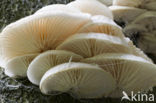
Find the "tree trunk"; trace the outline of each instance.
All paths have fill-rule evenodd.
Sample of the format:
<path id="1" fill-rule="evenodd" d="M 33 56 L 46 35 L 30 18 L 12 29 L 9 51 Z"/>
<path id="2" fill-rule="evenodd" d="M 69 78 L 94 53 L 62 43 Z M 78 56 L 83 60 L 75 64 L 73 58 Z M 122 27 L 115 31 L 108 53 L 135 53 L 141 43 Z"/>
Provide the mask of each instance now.
<path id="1" fill-rule="evenodd" d="M 4 74 L 4 69 L 2 68 L 0 68 L 0 103 L 119 103 L 121 100 L 121 98 L 117 99 L 109 99 L 111 98 L 104 99 L 106 98 L 95 100 L 77 100 L 73 98 L 67 94 L 63 94 L 56 96 L 50 96 L 44 95 L 40 92 L 39 87 L 36 86 L 29 82 L 27 78 L 18 80 L 13 79 L 9 77 Z M 8 24 L 16 20 L 26 16 L 32 14 L 37 10 L 42 7 L 49 4 L 58 3 L 62 3 L 64 4 L 69 2 L 73 0 L 1 0 L 0 3 L 0 30 L 1 30 Z M 127 103 L 126 101 L 122 103 Z"/>

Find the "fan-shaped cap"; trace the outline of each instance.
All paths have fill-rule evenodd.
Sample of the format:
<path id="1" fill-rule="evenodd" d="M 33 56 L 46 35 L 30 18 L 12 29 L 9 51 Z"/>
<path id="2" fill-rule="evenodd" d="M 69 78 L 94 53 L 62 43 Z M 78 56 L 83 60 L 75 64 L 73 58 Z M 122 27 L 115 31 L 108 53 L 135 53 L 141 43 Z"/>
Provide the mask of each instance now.
<path id="1" fill-rule="evenodd" d="M 23 55 L 27 54 L 40 53 L 45 51 L 48 50 L 54 49 L 67 38 L 72 35 L 76 33 L 79 29 L 79 28 L 85 24 L 90 21 L 90 14 L 78 13 L 72 14 L 74 13 L 60 12 L 55 12 L 49 13 L 48 11 L 48 13 L 32 15 L 18 21 L 9 25 L 2 31 L 1 40 L 3 52 L 2 56 L 3 56 L 8 59 L 10 59 L 14 57 Z"/>
<path id="2" fill-rule="evenodd" d="M 93 15 L 102 15 L 110 18 L 113 19 L 113 17 L 112 13 L 108 8 L 108 7 L 96 0 L 77 0 L 72 2 L 68 4 L 67 5 L 67 6 L 72 7 L 78 8 L 79 10 L 83 12 L 92 14 Z"/>
<path id="3" fill-rule="evenodd" d="M 141 25 L 145 27 L 150 31 L 152 31 L 156 29 L 156 12 L 154 11 L 149 11 L 147 12 L 146 12 L 136 18 L 132 23 Z"/>
<path id="4" fill-rule="evenodd" d="M 152 10 L 156 11 L 156 1 L 154 1 L 152 2 L 146 3 L 144 6 L 145 9 Z"/>
<path id="5" fill-rule="evenodd" d="M 61 93 L 66 92 L 70 93 L 73 96 L 77 98 L 97 98 L 101 97 L 106 96 L 110 93 L 115 89 L 115 82 L 111 75 L 107 72 L 103 70 L 97 66 L 89 65 L 91 64 L 79 63 L 75 63 L 71 62 L 73 63 L 67 63 L 56 66 L 46 72 L 42 78 L 40 84 L 40 88 L 42 93 L 47 94 L 57 94 Z"/>
<path id="6" fill-rule="evenodd" d="M 133 7 L 123 6 L 110 6 L 109 8 L 112 12 L 114 16 L 114 19 L 117 21 L 123 21 L 127 24 L 131 22 L 138 16 L 146 12 L 146 10 L 145 9 L 141 9 Z"/>
<path id="7" fill-rule="evenodd" d="M 26 73 L 29 65 L 31 62 L 38 54 L 29 54 L 27 55 L 19 56 L 12 59 L 7 62 L 5 70 L 5 74 L 11 77 L 15 78 L 19 78 L 26 77 Z"/>
<path id="8" fill-rule="evenodd" d="M 67 62 L 74 61 L 76 62 L 81 60 L 82 58 L 83 60 L 83 57 L 71 52 L 58 50 L 52 50 L 45 52 L 36 57 L 29 66 L 28 68 L 27 75 L 29 80 L 34 84 L 39 85 L 41 79 L 45 72 L 49 70 L 51 68 L 59 64 L 61 64 Z"/>
<path id="9" fill-rule="evenodd" d="M 66 41 L 59 45 L 56 49 L 60 50 L 64 50 L 71 51 L 82 56 L 86 58 L 94 56 L 99 54 L 111 52 L 122 53 L 130 53 L 131 51 L 128 46 L 128 44 L 123 40 L 125 39 L 121 39 L 117 37 L 106 35 L 108 34 L 98 33 L 84 33 L 80 34 L 74 35 L 66 40 Z"/>
<path id="10" fill-rule="evenodd" d="M 104 4 L 108 6 L 112 5 L 113 0 L 97 0 Z"/>
<path id="11" fill-rule="evenodd" d="M 117 83 L 117 87 L 115 91 L 109 96 L 114 97 L 118 97 L 122 96 L 122 91 L 124 91 L 130 95 L 133 90 L 135 94 L 136 93 L 149 90 L 150 87 L 156 86 L 156 66 L 152 63 L 140 57 L 129 54 L 110 53 L 109 54 L 105 53 L 105 54 L 100 55 L 90 58 L 85 59 L 80 62 L 82 62 L 94 64 L 98 64 L 100 67 L 109 72 L 110 72 L 116 81 Z M 117 93 L 118 91 L 118 95 Z M 115 94 L 117 95 L 114 95 Z"/>
<path id="12" fill-rule="evenodd" d="M 142 8 L 143 6 L 144 5 L 151 2 L 154 2 L 156 0 L 113 0 L 113 5 L 127 6 L 131 7 L 135 7 Z"/>
<path id="13" fill-rule="evenodd" d="M 40 13 L 51 12 L 58 11 L 62 11 L 76 13 L 80 13 L 80 9 L 79 11 L 78 9 L 67 6 L 64 4 L 54 4 L 50 5 L 43 7 L 35 12 L 35 14 Z"/>
<path id="14" fill-rule="evenodd" d="M 93 16 L 91 19 L 92 21 L 84 25 L 78 32 L 81 33 L 93 32 L 100 33 L 104 33 L 110 35 L 117 36 L 123 38 L 124 36 L 124 34 L 122 32 L 122 28 L 116 24 L 113 20 L 107 17 L 98 15 L 99 16 Z"/>

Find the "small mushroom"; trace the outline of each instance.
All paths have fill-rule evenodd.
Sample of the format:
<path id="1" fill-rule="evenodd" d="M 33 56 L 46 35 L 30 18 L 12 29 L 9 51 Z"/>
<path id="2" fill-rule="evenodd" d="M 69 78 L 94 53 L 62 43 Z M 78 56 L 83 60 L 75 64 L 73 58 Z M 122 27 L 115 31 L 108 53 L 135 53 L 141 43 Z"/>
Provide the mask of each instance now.
<path id="1" fill-rule="evenodd" d="M 90 13 L 92 15 L 102 15 L 110 18 L 113 19 L 113 17 L 112 12 L 108 9 L 109 8 L 100 2 L 96 0 L 77 0 L 72 2 L 68 4 L 67 5 L 67 6 L 76 8 L 80 10 L 81 12 Z"/>
<path id="2" fill-rule="evenodd" d="M 122 21 L 126 23 L 126 25 L 133 21 L 136 17 L 146 12 L 148 10 L 136 8 L 135 7 L 121 6 L 113 6 L 115 5 L 109 7 L 109 8 L 112 12 L 114 16 L 114 19 L 117 21 Z"/>
<path id="3" fill-rule="evenodd" d="M 133 7 L 142 8 L 142 6 L 146 4 L 151 2 L 151 3 L 156 1 L 154 0 L 113 0 L 113 5 L 126 6 Z"/>
<path id="4" fill-rule="evenodd" d="M 36 11 L 35 14 L 40 13 L 51 12 L 53 12 L 56 11 L 54 12 L 59 11 L 63 11 L 75 13 L 80 13 L 80 9 L 79 11 L 78 9 L 67 6 L 64 4 L 51 4 L 53 5 L 49 5 L 42 8 Z"/>
<path id="5" fill-rule="evenodd" d="M 31 63 L 28 68 L 27 75 L 29 80 L 34 84 L 39 85 L 41 79 L 45 72 L 47 71 L 51 68 L 59 64 L 61 64 L 67 62 L 73 61 L 77 62 L 81 60 L 82 58 L 83 60 L 83 57 L 71 52 L 58 50 L 49 50 L 51 51 L 47 51 L 41 54 L 34 59 Z"/>
<path id="6" fill-rule="evenodd" d="M 92 65 L 83 63 L 78 63 L 70 62 L 72 63 L 67 63 L 56 66 L 47 71 L 42 78 L 40 84 L 40 89 L 42 93 L 46 94 L 50 94 L 54 95 L 66 92 L 71 94 L 73 96 L 80 99 L 81 98 L 98 98 L 109 95 L 115 88 L 115 82 L 113 78 L 109 73 L 97 66 Z"/>
<path id="7" fill-rule="evenodd" d="M 128 46 L 127 42 L 120 38 L 101 33 L 82 33 L 80 34 L 74 35 L 69 38 L 64 42 L 57 47 L 56 49 L 59 50 L 64 50 L 71 51 L 82 56 L 86 58 L 94 56 L 99 54 L 111 52 L 122 53 L 131 53 L 131 51 Z"/>
<path id="8" fill-rule="evenodd" d="M 152 2 L 150 2 L 144 5 L 144 9 L 145 8 L 149 10 L 153 10 L 156 11 L 156 1 Z"/>
<path id="9" fill-rule="evenodd" d="M 156 29 L 156 12 L 154 11 L 150 11 L 146 12 L 136 18 L 132 23 L 133 24 L 138 24 L 143 26 L 147 28 L 149 30 L 147 31 L 152 31 Z"/>
<path id="10" fill-rule="evenodd" d="M 111 6 L 113 1 L 114 0 L 97 0 L 104 4 L 108 6 Z"/>
<path id="11" fill-rule="evenodd" d="M 5 74 L 11 77 L 15 78 L 19 78 L 26 77 L 26 73 L 29 65 L 31 62 L 38 54 L 27 54 L 29 55 L 18 56 L 14 58 L 13 58 L 6 63 L 5 72 Z"/>
<path id="12" fill-rule="evenodd" d="M 148 91 L 150 87 L 156 86 L 156 66 L 152 63 L 140 57 L 132 55 L 132 54 L 114 53 L 105 53 L 91 58 L 87 58 L 81 61 L 82 62 L 93 64 L 97 64 L 106 71 L 112 74 L 113 78 L 116 80 L 117 84 L 116 87 L 117 85 L 115 92 L 114 90 L 110 96 L 111 97 L 121 97 L 122 95 L 122 91 L 124 91 L 129 95 L 130 95 L 132 90 L 135 93 L 146 91 Z"/>
<path id="13" fill-rule="evenodd" d="M 104 33 L 109 35 L 116 36 L 123 38 L 124 36 L 124 34 L 122 32 L 122 28 L 116 24 L 113 20 L 107 17 L 98 15 L 99 16 L 93 16 L 91 19 L 92 21 L 84 25 L 78 32 L 79 33 L 86 33 L 91 32 L 100 33 Z"/>
<path id="14" fill-rule="evenodd" d="M 1 47 L 3 51 L 2 53 L 2 57 L 7 60 L 8 60 L 17 56 L 21 56 L 27 54 L 41 53 L 45 51 L 54 49 L 65 40 L 65 39 L 74 34 L 79 30 L 79 28 L 85 24 L 90 21 L 90 14 L 78 13 L 72 14 L 74 13 L 60 12 L 46 12 L 43 14 L 41 13 L 34 15 L 29 16 L 25 18 L 19 20 L 7 26 L 6 27 L 2 32 L 1 37 Z"/>

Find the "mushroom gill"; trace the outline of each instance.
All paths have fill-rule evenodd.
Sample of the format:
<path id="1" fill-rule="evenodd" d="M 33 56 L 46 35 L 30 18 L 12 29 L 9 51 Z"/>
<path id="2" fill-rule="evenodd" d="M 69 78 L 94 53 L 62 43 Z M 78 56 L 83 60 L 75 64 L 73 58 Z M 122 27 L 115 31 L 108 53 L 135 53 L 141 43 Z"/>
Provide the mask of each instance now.
<path id="1" fill-rule="evenodd" d="M 114 52 L 117 53 L 131 53 L 131 49 L 128 46 L 128 45 L 125 40 L 114 36 L 106 35 L 108 34 L 98 33 L 83 33 L 79 34 L 76 34 L 72 36 L 65 41 L 56 48 L 58 50 L 64 50 L 71 51 L 84 57 L 85 58 L 86 58 L 98 55 L 98 54 Z"/>
<path id="2" fill-rule="evenodd" d="M 83 60 L 83 57 L 71 52 L 60 50 L 51 50 L 47 51 L 41 54 L 34 59 L 29 66 L 27 72 L 27 76 L 30 81 L 34 84 L 39 85 L 41 79 L 45 72 L 49 70 L 51 68 L 59 64 L 60 64 L 73 61 L 75 62 L 79 62 L 82 58 Z"/>
<path id="3" fill-rule="evenodd" d="M 90 15 L 88 14 L 81 13 L 77 13 L 57 12 L 45 12 L 44 14 L 40 13 L 38 14 L 29 16 L 25 18 L 19 20 L 7 26 L 6 27 L 2 32 L 1 37 L 1 47 L 3 51 L 2 54 L 3 57 L 8 60 L 12 58 L 17 56 L 21 56 L 27 54 L 41 53 L 45 51 L 54 49 L 65 40 L 65 39 L 74 34 L 79 30 L 79 28 L 85 24 L 90 21 Z"/>
<path id="4" fill-rule="evenodd" d="M 135 93 L 146 91 L 147 91 L 152 87 L 156 85 L 156 77 L 155 79 L 156 73 L 156 66 L 152 63 L 140 57 L 132 55 L 133 54 L 117 53 L 105 53 L 91 58 L 87 58 L 81 61 L 81 62 L 93 64 L 97 64 L 106 71 L 110 73 L 116 81 L 117 85 L 116 86 L 116 90 L 111 93 L 110 97 L 121 97 L 122 95 L 122 91 L 124 91 L 129 95 L 130 95 L 132 90 Z"/>
<path id="5" fill-rule="evenodd" d="M 79 99 L 82 98 L 97 98 L 101 97 L 106 96 L 112 92 L 114 90 L 115 86 L 115 82 L 112 76 L 107 72 L 100 68 L 100 67 L 88 64 L 82 63 L 78 63 L 72 62 L 70 63 L 66 63 L 59 65 L 56 66 L 47 71 L 44 75 L 41 80 L 40 85 L 41 92 L 45 94 L 49 94 L 54 95 L 66 92 Z"/>

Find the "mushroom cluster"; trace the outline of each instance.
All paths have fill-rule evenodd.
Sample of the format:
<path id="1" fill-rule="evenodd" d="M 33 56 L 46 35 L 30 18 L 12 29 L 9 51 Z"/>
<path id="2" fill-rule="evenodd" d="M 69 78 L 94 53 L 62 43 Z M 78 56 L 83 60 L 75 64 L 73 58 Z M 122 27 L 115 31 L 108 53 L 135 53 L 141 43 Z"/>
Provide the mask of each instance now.
<path id="1" fill-rule="evenodd" d="M 77 0 L 67 4 L 54 4 L 42 8 L 32 15 L 21 19 L 5 27 L 0 35 L 0 66 L 5 68 L 5 74 L 13 78 L 22 78 L 27 77 L 33 84 L 38 85 L 42 93 L 49 95 L 56 95 L 65 92 L 76 98 L 91 98 L 114 97 L 120 97 L 123 91 L 127 92 L 128 96 L 133 90 L 136 94 L 139 91 L 147 91 L 156 85 L 156 66 L 139 48 L 135 47 L 130 39 L 124 36 L 121 27 L 114 22 L 112 13 L 106 5 L 97 0 Z"/>
<path id="2" fill-rule="evenodd" d="M 129 37 L 134 41 L 136 42 L 134 43 L 146 53 L 150 55 L 156 56 L 156 49 L 155 51 L 156 45 L 156 0 L 114 0 L 113 3 L 113 5 L 109 7 L 113 13 L 114 14 L 114 18 L 116 21 L 121 23 L 124 24 L 124 28 L 123 31 L 125 35 Z"/>

